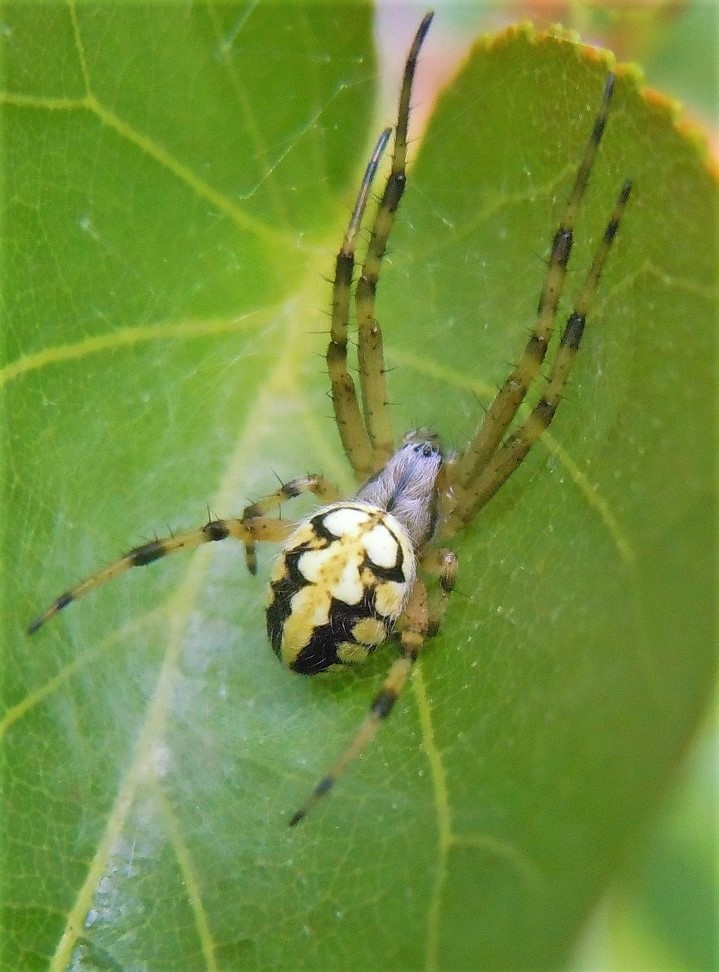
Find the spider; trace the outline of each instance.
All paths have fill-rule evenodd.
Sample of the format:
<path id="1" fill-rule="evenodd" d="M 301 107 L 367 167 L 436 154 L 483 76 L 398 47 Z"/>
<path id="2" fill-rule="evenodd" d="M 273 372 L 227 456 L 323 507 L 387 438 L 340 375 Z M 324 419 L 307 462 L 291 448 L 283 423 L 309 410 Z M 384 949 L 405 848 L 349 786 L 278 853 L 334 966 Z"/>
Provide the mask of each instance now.
<path id="1" fill-rule="evenodd" d="M 360 488 L 351 500 L 343 500 L 335 487 L 320 474 L 292 480 L 246 508 L 240 518 L 212 519 L 200 528 L 144 543 L 57 598 L 28 628 L 31 634 L 72 602 L 130 568 L 144 566 L 173 553 L 232 537 L 244 545 L 248 571 L 256 573 L 256 544 L 271 541 L 282 545 L 271 575 L 266 612 L 268 638 L 275 653 L 293 672 L 310 675 L 362 661 L 393 636 L 400 650 L 364 719 L 343 753 L 288 822 L 294 827 L 332 786 L 370 741 L 399 698 L 426 639 L 438 632 L 457 573 L 457 556 L 438 543 L 466 526 L 512 474 L 553 420 L 578 349 L 590 307 L 632 187 L 625 181 L 556 350 L 543 392 L 527 418 L 512 431 L 508 431 L 545 359 L 571 253 L 575 221 L 605 128 L 614 86 L 614 74 L 608 74 L 597 114 L 552 244 L 534 327 L 519 361 L 496 394 L 464 450 L 447 454 L 436 435 L 426 429 L 410 430 L 396 446 L 391 424 L 381 330 L 375 316 L 375 297 L 384 253 L 406 182 L 407 134 L 412 86 L 418 57 L 434 15 L 428 12 L 419 26 L 405 62 L 389 176 L 379 201 L 354 296 L 358 332 L 359 396 L 348 367 L 348 334 L 357 238 L 379 163 L 392 135 L 392 128 L 384 129 L 369 160 L 335 265 L 329 346 L 326 355 L 334 414 L 342 445 Z M 307 492 L 325 503 L 304 521 L 290 521 L 273 516 L 282 503 Z M 436 578 L 430 597 L 425 580 L 428 576 Z"/>

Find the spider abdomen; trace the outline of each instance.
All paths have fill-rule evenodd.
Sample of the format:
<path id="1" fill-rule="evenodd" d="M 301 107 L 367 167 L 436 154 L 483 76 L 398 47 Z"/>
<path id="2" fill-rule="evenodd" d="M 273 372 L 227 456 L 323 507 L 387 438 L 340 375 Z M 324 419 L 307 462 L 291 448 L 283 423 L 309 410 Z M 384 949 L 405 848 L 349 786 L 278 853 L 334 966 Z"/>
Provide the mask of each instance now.
<path id="1" fill-rule="evenodd" d="M 408 599 L 416 574 L 415 554 L 405 530 L 392 515 L 377 507 L 360 502 L 344 502 L 326 506 L 301 523 L 283 547 L 272 572 L 267 610 L 267 631 L 273 649 L 283 663 L 302 674 L 314 674 L 332 667 L 362 661 L 389 636 Z"/>

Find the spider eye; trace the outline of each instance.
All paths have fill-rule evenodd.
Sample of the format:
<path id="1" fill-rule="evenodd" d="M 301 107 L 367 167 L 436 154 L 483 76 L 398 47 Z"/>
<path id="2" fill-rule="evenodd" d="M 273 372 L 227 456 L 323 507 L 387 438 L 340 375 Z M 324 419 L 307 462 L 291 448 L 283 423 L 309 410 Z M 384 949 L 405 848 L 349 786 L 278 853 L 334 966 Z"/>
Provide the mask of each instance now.
<path id="1" fill-rule="evenodd" d="M 438 453 L 438 451 L 435 445 L 429 442 L 420 442 L 414 444 L 412 448 L 415 454 L 421 454 L 423 457 L 428 458 Z"/>

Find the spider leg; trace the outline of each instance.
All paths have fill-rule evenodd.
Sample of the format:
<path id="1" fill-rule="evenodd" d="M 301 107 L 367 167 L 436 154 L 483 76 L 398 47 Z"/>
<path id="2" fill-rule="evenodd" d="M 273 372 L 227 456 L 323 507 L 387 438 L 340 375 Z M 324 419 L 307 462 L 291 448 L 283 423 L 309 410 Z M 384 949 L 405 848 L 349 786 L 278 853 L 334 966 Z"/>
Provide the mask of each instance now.
<path id="1" fill-rule="evenodd" d="M 416 581 L 403 616 L 403 625 L 400 635 L 400 655 L 393 663 L 383 684 L 373 701 L 369 711 L 343 753 L 327 774 L 319 782 L 308 799 L 294 814 L 289 822 L 290 827 L 297 825 L 321 798 L 326 795 L 351 764 L 369 744 L 376 734 L 382 721 L 389 715 L 406 684 L 423 644 L 429 625 L 426 588 L 421 581 Z"/>
<path id="2" fill-rule="evenodd" d="M 28 633 L 33 634 L 52 617 L 72 603 L 96 588 L 113 579 L 131 568 L 145 566 L 171 554 L 193 549 L 206 543 L 232 538 L 251 546 L 259 542 L 281 542 L 286 539 L 295 527 L 296 523 L 265 517 L 258 517 L 249 520 L 233 519 L 213 519 L 202 527 L 151 541 L 134 548 L 117 560 L 59 596 L 47 609 L 29 624 Z"/>
<path id="3" fill-rule="evenodd" d="M 310 491 L 326 503 L 339 498 L 339 492 L 333 484 L 320 475 L 309 475 L 284 483 L 277 490 L 245 508 L 242 518 L 212 519 L 202 527 L 149 542 L 134 548 L 114 562 L 61 595 L 29 625 L 28 632 L 33 634 L 48 620 L 71 603 L 98 587 L 134 567 L 144 566 L 171 554 L 195 548 L 206 543 L 232 538 L 244 544 L 248 569 L 252 574 L 256 573 L 256 546 L 258 542 L 283 542 L 298 524 L 291 520 L 280 520 L 266 515 L 279 507 L 282 502 Z"/>
<path id="4" fill-rule="evenodd" d="M 354 383 L 347 366 L 347 349 L 350 295 L 355 261 L 356 240 L 361 224 L 369 193 L 381 158 L 391 134 L 391 129 L 385 129 L 380 136 L 367 166 L 342 246 L 336 258 L 332 305 L 331 334 L 326 356 L 331 385 L 331 391 L 334 413 L 344 450 L 359 482 L 364 482 L 374 470 L 372 448 L 360 409 Z"/>
<path id="5" fill-rule="evenodd" d="M 243 512 L 241 523 L 249 525 L 258 518 L 264 518 L 286 501 L 308 492 L 316 496 L 323 504 L 333 502 L 341 498 L 339 491 L 336 486 L 323 476 L 318 474 L 312 474 L 297 478 L 282 484 L 278 489 L 246 507 Z M 247 566 L 250 573 L 254 575 L 257 569 L 256 554 L 256 542 L 250 538 L 244 541 Z"/>
<path id="6" fill-rule="evenodd" d="M 430 600 L 427 636 L 432 637 L 438 633 L 448 604 L 449 598 L 455 587 L 456 578 L 458 567 L 458 560 L 454 552 L 446 548 L 430 548 L 420 557 L 420 564 L 425 571 L 439 578 L 438 595 Z"/>
<path id="7" fill-rule="evenodd" d="M 501 387 L 484 415 L 476 433 L 459 462 L 457 473 L 457 483 L 460 489 L 467 487 L 481 472 L 497 448 L 538 373 L 546 354 L 551 337 L 558 304 L 564 286 L 567 265 L 572 247 L 575 222 L 605 127 L 614 87 L 614 76 L 611 72 L 607 77 L 600 106 L 568 199 L 553 239 L 550 258 L 538 306 L 535 327 L 517 365 Z"/>
<path id="8" fill-rule="evenodd" d="M 373 472 L 381 468 L 394 450 L 394 440 L 391 421 L 381 329 L 375 318 L 375 297 L 382 261 L 406 182 L 407 137 L 412 85 L 420 49 L 431 24 L 433 13 L 428 13 L 423 19 L 414 38 L 406 61 L 400 97 L 391 168 L 375 217 L 361 274 L 356 289 L 355 297 L 358 326 L 358 355 L 360 382 L 365 421 L 373 451 Z"/>
<path id="9" fill-rule="evenodd" d="M 580 344 L 586 321 L 605 262 L 618 229 L 631 189 L 631 183 L 628 179 L 622 187 L 612 215 L 599 245 L 579 296 L 564 328 L 558 351 L 550 372 L 545 392 L 523 424 L 508 437 L 476 479 L 466 490 L 452 517 L 458 526 L 468 521 L 494 494 L 521 463 L 531 448 L 551 423 L 560 401 Z"/>

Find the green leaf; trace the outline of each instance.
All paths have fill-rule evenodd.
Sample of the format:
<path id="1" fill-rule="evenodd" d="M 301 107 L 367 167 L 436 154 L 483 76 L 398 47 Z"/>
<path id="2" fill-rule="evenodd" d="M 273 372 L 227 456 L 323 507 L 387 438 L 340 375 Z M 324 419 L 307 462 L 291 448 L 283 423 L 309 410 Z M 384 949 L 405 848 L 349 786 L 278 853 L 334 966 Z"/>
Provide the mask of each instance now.
<path id="1" fill-rule="evenodd" d="M 427 648 L 406 694 L 371 749 L 300 828 L 285 824 L 355 729 L 393 656 L 389 645 L 362 670 L 324 679 L 303 679 L 281 668 L 265 643 L 262 601 L 272 551 L 262 551 L 259 579 L 246 575 L 242 551 L 225 544 L 166 561 L 101 588 L 28 640 L 25 625 L 53 596 L 144 538 L 201 523 L 207 514 L 232 515 L 284 478 L 320 469 L 350 492 L 351 478 L 330 419 L 323 362 L 332 264 L 378 124 L 370 124 L 375 87 L 368 12 L 356 7 L 11 6 L 5 10 L 5 368 L 8 514 L 5 521 L 4 968 L 417 968 L 551 967 L 565 961 L 582 922 L 667 784 L 712 686 L 710 530 L 712 359 L 716 302 L 716 187 L 696 141 L 660 99 L 642 97 L 636 76 L 625 71 L 580 219 L 562 315 L 569 311 L 624 178 L 636 184 L 556 423 L 511 481 L 456 542 L 461 577 L 442 632 Z M 531 329 L 548 247 L 600 98 L 607 60 L 562 38 L 535 38 L 519 30 L 480 47 L 439 103 L 416 159 L 380 286 L 378 315 L 384 327 L 397 432 L 423 423 L 460 448 Z"/>

